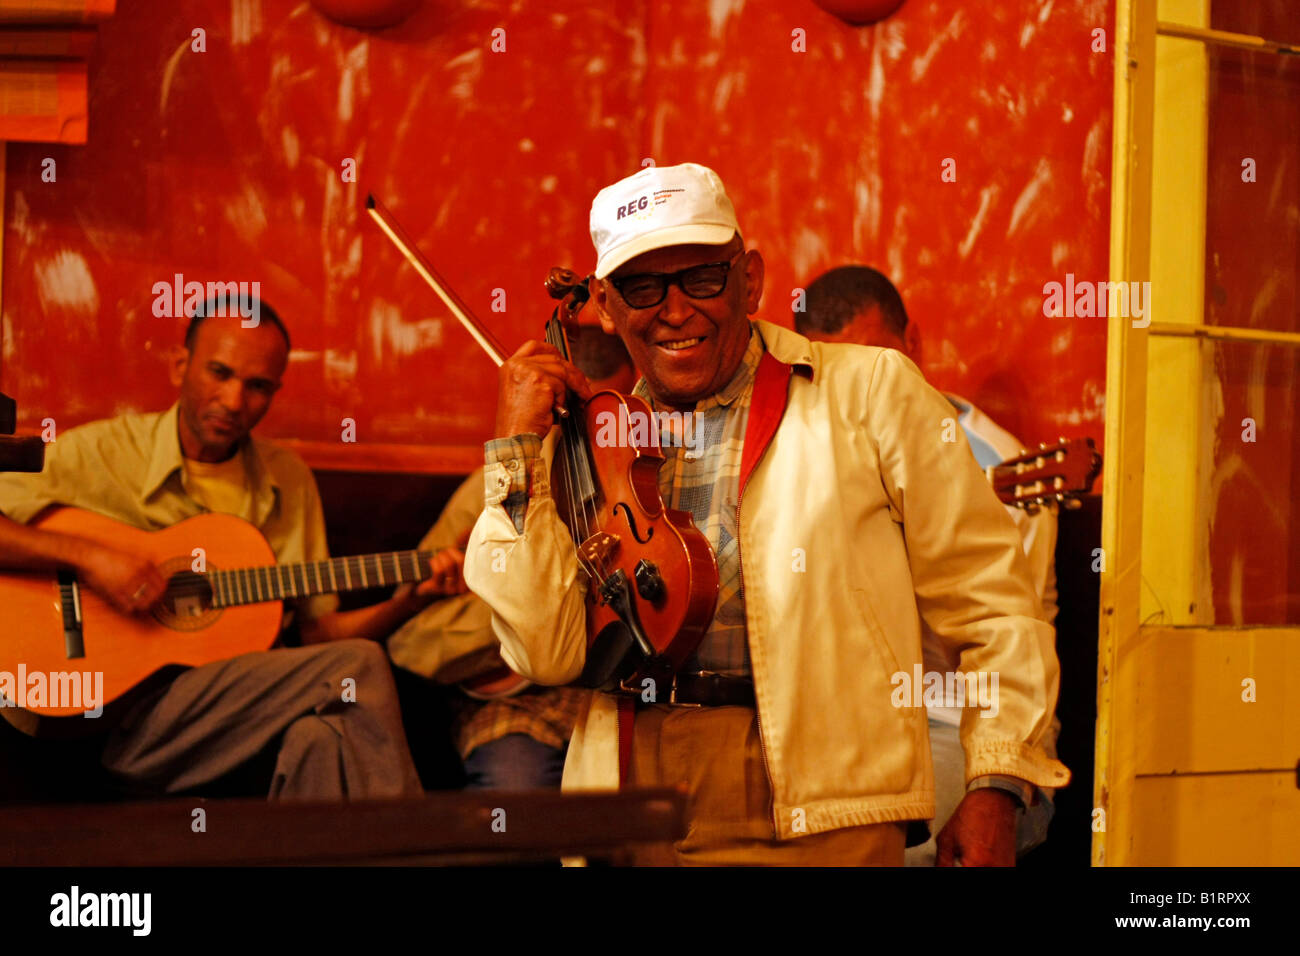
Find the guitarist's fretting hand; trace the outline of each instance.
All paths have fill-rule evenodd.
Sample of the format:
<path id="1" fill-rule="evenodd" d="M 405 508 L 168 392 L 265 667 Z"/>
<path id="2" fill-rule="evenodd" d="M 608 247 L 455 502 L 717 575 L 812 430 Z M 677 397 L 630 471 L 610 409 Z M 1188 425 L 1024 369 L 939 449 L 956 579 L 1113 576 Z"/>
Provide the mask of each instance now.
<path id="1" fill-rule="evenodd" d="M 462 538 L 461 547 L 443 549 L 435 554 L 430 562 L 431 576 L 415 586 L 408 584 L 401 586 L 395 593 L 394 597 L 409 602 L 408 616 L 417 613 L 439 599 L 469 592 L 463 576 L 464 553 L 462 549 L 468 537 L 468 531 Z"/>
<path id="2" fill-rule="evenodd" d="M 88 543 L 77 564 L 77 568 L 88 586 L 104 597 L 119 610 L 126 613 L 146 611 L 163 596 L 167 584 L 150 559 L 105 545 Z"/>
<path id="3" fill-rule="evenodd" d="M 466 593 L 468 589 L 463 578 L 464 552 L 457 548 L 446 548 L 436 553 L 430 561 L 431 576 L 416 587 L 416 594 L 420 596 L 444 597 Z"/>

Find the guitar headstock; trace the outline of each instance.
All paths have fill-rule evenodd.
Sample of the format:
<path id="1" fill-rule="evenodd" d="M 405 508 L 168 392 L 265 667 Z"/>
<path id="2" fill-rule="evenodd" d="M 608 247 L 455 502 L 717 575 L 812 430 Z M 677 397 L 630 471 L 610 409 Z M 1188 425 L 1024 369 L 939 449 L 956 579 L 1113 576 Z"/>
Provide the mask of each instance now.
<path id="1" fill-rule="evenodd" d="M 1101 459 L 1091 438 L 1077 438 L 1041 445 L 1038 451 L 1024 454 L 987 468 L 986 472 L 995 492 L 1004 504 L 1022 507 L 1032 513 L 1045 504 L 1058 502 L 1069 508 L 1079 508 L 1078 496 L 1088 493 L 1101 470 Z"/>

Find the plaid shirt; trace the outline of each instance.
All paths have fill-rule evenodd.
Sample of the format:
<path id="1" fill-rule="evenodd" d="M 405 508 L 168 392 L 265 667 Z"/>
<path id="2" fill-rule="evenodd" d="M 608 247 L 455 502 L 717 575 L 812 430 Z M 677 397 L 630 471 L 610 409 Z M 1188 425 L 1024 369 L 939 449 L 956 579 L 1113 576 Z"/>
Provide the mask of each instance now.
<path id="1" fill-rule="evenodd" d="M 478 747 L 511 734 L 524 734 L 545 745 L 559 750 L 567 746 L 577 720 L 592 691 L 574 687 L 533 687 L 516 696 L 492 700 L 484 703 L 467 698 L 459 699 L 452 731 L 458 753 L 465 760 Z"/>
<path id="2" fill-rule="evenodd" d="M 743 677 L 752 676 L 746 629 L 746 619 L 737 526 L 743 441 L 748 421 L 755 374 L 764 350 L 763 340 L 755 328 L 740 366 L 729 382 L 714 395 L 698 402 L 694 410 L 693 435 L 674 436 L 671 419 L 662 419 L 661 449 L 666 459 L 658 474 L 660 493 L 667 507 L 688 511 L 713 548 L 719 570 L 719 596 L 714 618 L 695 654 L 684 663 L 683 672 L 708 671 Z M 632 393 L 656 407 L 643 378 Z"/>

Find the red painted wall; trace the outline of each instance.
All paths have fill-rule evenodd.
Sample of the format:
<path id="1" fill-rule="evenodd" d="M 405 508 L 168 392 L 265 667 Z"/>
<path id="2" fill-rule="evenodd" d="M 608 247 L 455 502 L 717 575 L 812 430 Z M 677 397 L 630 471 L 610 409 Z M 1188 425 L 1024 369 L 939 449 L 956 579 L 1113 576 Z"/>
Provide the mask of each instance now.
<path id="1" fill-rule="evenodd" d="M 7 166 L 0 388 L 16 396 L 28 427 L 52 414 L 62 427 L 127 409 L 160 407 L 172 400 L 161 360 L 184 323 L 153 316 L 153 284 L 178 272 L 196 280 L 256 280 L 294 330 L 292 373 L 263 430 L 338 446 L 341 419 L 356 419 L 359 456 L 369 442 L 458 446 L 471 461 L 493 422 L 493 369 L 362 213 L 367 190 L 379 194 L 464 297 L 512 346 L 537 333 L 550 307 L 539 283 L 552 264 L 593 265 L 586 227 L 590 196 L 649 157 L 660 164 L 692 160 L 715 166 L 729 186 L 747 238 L 768 260 L 765 316 L 788 325 L 792 290 L 826 268 L 854 260 L 877 265 L 893 277 L 925 335 L 928 370 L 936 384 L 966 394 L 1027 441 L 1102 432 L 1105 319 L 1044 319 L 1044 282 L 1106 277 L 1112 52 L 1093 53 L 1093 29 L 1113 30 L 1109 0 L 1020 0 L 988 5 L 909 0 L 895 16 L 872 28 L 852 28 L 804 0 L 528 5 L 429 2 L 405 25 L 372 34 L 327 22 L 308 5 L 246 0 L 140 0 L 103 25 L 91 69 L 90 140 L 83 148 L 11 143 Z M 41 181 L 43 158 L 56 159 L 57 182 Z M 356 159 L 358 182 L 340 180 L 344 159 Z M 940 181 L 943 159 L 955 159 L 957 182 Z M 191 51 L 192 30 L 206 29 L 206 52 Z M 490 51 L 496 27 L 505 28 L 506 52 Z M 489 309 L 496 288 L 506 292 L 505 314 Z"/>

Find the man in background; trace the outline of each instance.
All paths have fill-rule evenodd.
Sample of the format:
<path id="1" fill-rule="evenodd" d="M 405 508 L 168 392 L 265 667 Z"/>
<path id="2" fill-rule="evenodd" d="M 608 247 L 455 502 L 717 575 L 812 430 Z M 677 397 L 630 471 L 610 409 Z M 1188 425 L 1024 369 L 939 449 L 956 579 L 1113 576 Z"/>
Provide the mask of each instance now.
<path id="1" fill-rule="evenodd" d="M 887 277 L 871 267 L 856 265 L 831 269 L 807 286 L 804 311 L 794 311 L 795 329 L 812 340 L 850 343 L 895 349 L 907 355 L 922 371 L 922 341 L 917 324 L 909 319 L 899 293 Z M 906 866 L 923 866 L 935 864 L 938 837 L 965 792 L 965 762 L 960 740 L 961 707 L 939 706 L 928 708 L 929 728 L 936 789 L 936 814 L 929 842 L 905 851 Z M 1033 582 L 1042 603 L 1043 619 L 1053 625 L 1057 614 L 1054 557 L 1057 527 L 1054 513 L 1046 508 L 1031 516 L 1024 509 L 1007 506 L 1022 539 Z M 1022 444 L 967 400 L 946 392 L 977 462 L 985 468 L 1022 453 Z M 1026 810 L 1018 811 L 1017 854 L 1022 855 L 1045 840 L 1053 809 L 1051 788 L 1037 788 L 1037 801 Z M 923 662 L 925 673 L 951 673 L 957 662 L 948 659 L 928 628 L 923 626 Z M 1053 758 L 1059 730 L 1059 721 L 1054 721 L 1044 744 Z"/>

